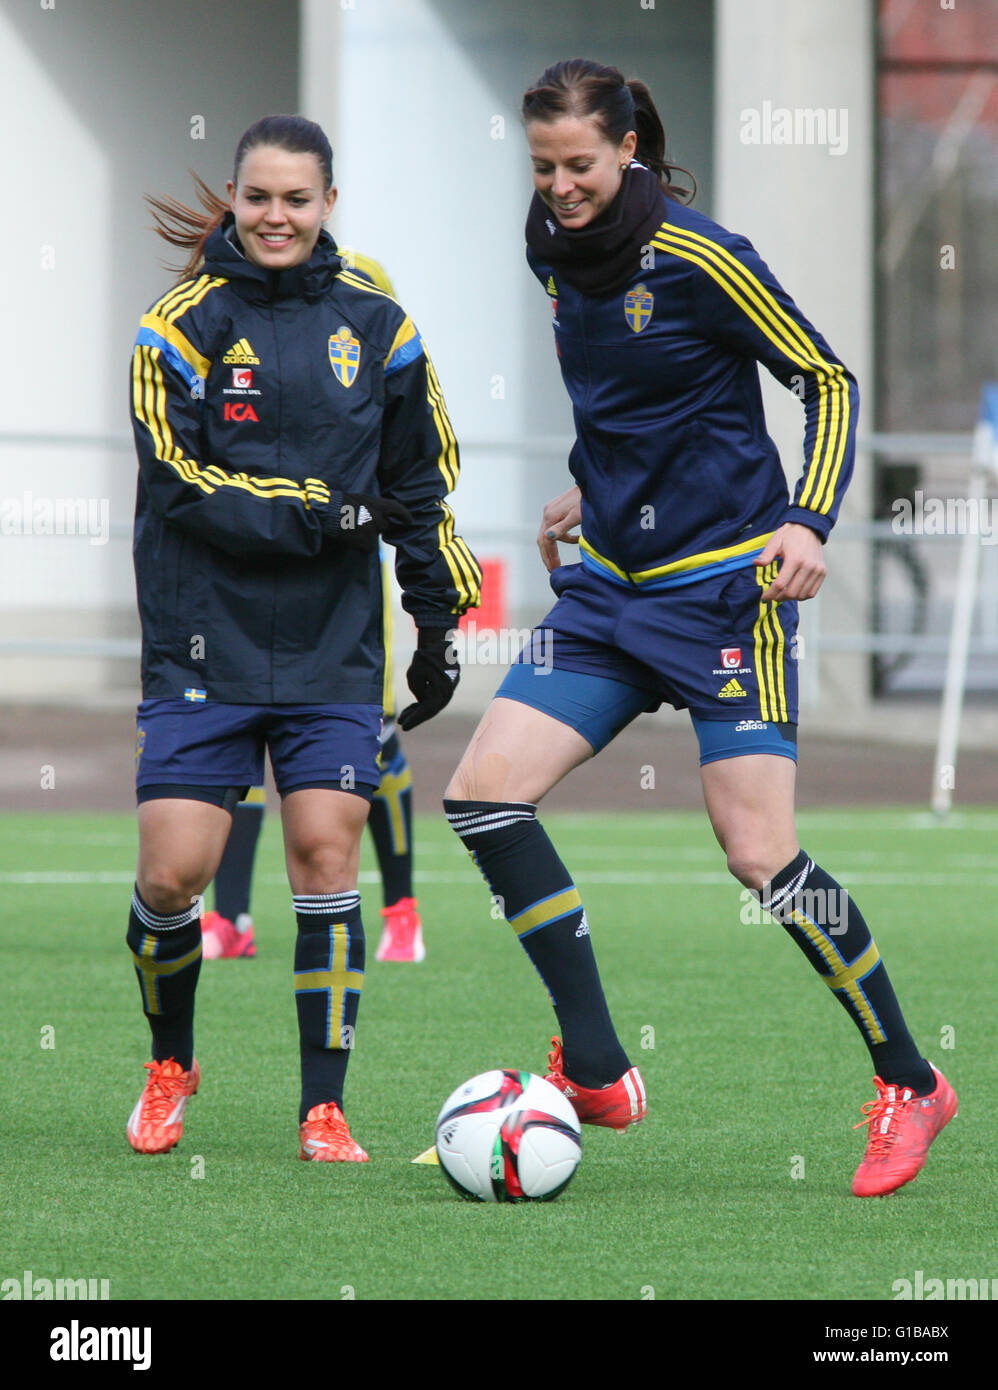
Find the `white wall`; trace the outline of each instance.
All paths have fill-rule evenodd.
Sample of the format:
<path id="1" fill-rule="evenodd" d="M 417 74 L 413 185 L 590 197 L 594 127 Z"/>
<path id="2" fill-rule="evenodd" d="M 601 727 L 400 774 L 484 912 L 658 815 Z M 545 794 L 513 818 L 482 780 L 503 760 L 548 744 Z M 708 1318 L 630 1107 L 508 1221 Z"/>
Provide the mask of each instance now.
<path id="1" fill-rule="evenodd" d="M 0 275 L 0 375 L 4 385 L 4 433 L 62 432 L 95 433 L 104 426 L 111 374 L 104 317 L 112 266 L 105 250 L 112 213 L 110 152 L 103 147 L 97 133 L 78 120 L 71 99 L 47 72 L 44 57 L 18 31 L 7 14 L 0 10 L 0 49 L 4 54 L 4 80 L 0 85 L 0 124 L 6 133 L 4 179 L 7 191 L 7 250 Z M 17 535 L 21 515 L 42 523 L 42 516 L 24 496 L 28 491 L 41 507 L 48 497 L 107 497 L 102 454 L 8 444 L 0 448 L 0 601 L 4 609 L 42 605 L 90 608 L 108 599 L 109 566 L 106 551 L 81 540 Z M 41 32 L 52 18 L 40 9 L 34 18 Z"/>
<path id="2" fill-rule="evenodd" d="M 0 107 L 5 135 L 8 251 L 0 295 L 0 354 L 5 406 L 0 433 L 57 435 L 60 443 L 0 442 L 0 638 L 101 636 L 120 639 L 137 634 L 130 549 L 127 540 L 92 546 L 86 538 L 3 535 L 4 519 L 28 488 L 36 499 L 81 498 L 96 506 L 107 500 L 111 521 L 129 525 L 134 508 L 135 464 L 132 452 L 98 444 L 80 448 L 66 437 L 130 437 L 127 366 L 140 314 L 176 278 L 162 266 L 175 255 L 151 233 L 143 193 L 168 193 L 192 202 L 191 167 L 222 192 L 237 140 L 245 126 L 269 111 L 294 109 L 297 102 L 297 6 L 272 0 L 168 0 L 56 0 L 50 9 L 26 0 L 0 0 L 0 50 L 5 58 Z M 114 681 L 135 689 L 137 665 L 13 657 L 0 651 L 0 698 L 98 694 Z"/>

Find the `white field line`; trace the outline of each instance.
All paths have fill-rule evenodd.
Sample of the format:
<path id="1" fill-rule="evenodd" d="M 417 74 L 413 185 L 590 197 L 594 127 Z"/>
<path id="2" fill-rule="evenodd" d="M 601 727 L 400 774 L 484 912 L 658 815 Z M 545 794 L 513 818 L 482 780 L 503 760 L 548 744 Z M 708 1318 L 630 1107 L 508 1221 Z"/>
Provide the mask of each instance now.
<path id="1" fill-rule="evenodd" d="M 725 871 L 645 871 L 623 872 L 619 871 L 585 872 L 574 876 L 574 881 L 581 885 L 636 887 L 677 886 L 726 886 L 737 889 L 736 881 Z M 969 878 L 966 869 L 958 872 L 904 873 L 851 872 L 843 869 L 840 881 L 846 886 L 900 886 L 973 888 L 998 887 L 998 871 Z M 0 886 L 131 886 L 134 882 L 134 871 L 0 871 Z M 449 885 L 480 884 L 481 880 L 473 871 L 416 871 L 414 877 L 418 883 Z M 284 875 L 264 873 L 258 876 L 258 881 L 271 885 L 288 885 Z M 360 884 L 380 884 L 380 875 L 374 870 L 364 870 L 359 875 Z"/>

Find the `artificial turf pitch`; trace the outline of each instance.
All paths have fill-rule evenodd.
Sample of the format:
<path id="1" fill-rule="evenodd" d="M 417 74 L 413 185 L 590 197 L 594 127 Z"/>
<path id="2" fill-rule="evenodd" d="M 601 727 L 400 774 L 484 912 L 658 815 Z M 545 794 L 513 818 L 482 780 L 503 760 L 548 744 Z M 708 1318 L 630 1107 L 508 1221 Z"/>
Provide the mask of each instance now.
<path id="1" fill-rule="evenodd" d="M 988 1213 L 996 1209 L 994 1100 L 998 1053 L 994 935 L 997 809 L 962 812 L 943 828 L 911 809 L 801 814 L 802 846 L 851 889 L 873 930 L 920 1048 L 949 1074 L 962 1104 L 916 1182 L 888 1201 L 854 1199 L 848 1189 L 865 1141 L 859 1106 L 874 1096 L 868 1059 L 852 1022 L 776 923 L 743 924 L 741 889 L 727 874 L 704 817 L 688 814 L 546 816 L 544 820 L 583 893 L 612 1012 L 623 1043 L 646 1078 L 651 1114 L 624 1135 L 585 1126 L 581 1168 L 554 1204 L 490 1206 L 460 1202 L 436 1168 L 410 1162 L 431 1143 L 438 1106 L 464 1078 L 500 1065 L 543 1073 L 554 1018 L 539 979 L 504 922 L 491 919 L 488 890 L 442 819 L 417 821 L 417 886 L 429 953 L 420 966 L 375 963 L 381 898 L 368 844 L 362 881 L 369 961 L 345 1102 L 353 1132 L 372 1157 L 367 1165 L 301 1163 L 297 1157 L 297 1043 L 291 977 L 294 924 L 275 816 L 266 820 L 252 901 L 260 953 L 254 961 L 208 962 L 202 967 L 195 1032 L 203 1086 L 188 1107 L 182 1144 L 166 1157 L 133 1155 L 124 1125 L 144 1080 L 149 1038 L 124 940 L 135 857 L 135 820 L 125 814 L 0 816 L 0 893 L 3 954 L 3 1207 L 0 1277 L 108 1278 L 112 1299 L 803 1299 L 892 1300 L 897 1279 L 998 1276 Z"/>

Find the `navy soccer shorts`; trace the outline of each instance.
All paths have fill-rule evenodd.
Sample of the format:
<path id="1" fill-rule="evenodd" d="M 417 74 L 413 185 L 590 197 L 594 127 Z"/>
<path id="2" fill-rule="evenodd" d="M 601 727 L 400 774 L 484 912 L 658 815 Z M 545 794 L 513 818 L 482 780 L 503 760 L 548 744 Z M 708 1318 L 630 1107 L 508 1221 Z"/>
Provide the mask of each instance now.
<path id="1" fill-rule="evenodd" d="M 184 698 L 144 699 L 137 709 L 136 778 L 138 801 L 175 797 L 206 801 L 231 810 L 249 788 L 264 782 L 264 753 L 269 750 L 276 785 L 282 797 L 294 790 L 319 787 L 347 791 L 369 799 L 381 780 L 378 761 L 382 707 L 372 704 L 247 705 L 207 701 L 194 703 Z"/>
<path id="2" fill-rule="evenodd" d="M 614 586 L 578 564 L 555 570 L 551 581 L 559 600 L 535 630 L 496 694 L 536 708 L 577 729 L 597 752 L 642 711 L 653 710 L 664 701 L 690 711 L 699 740 L 701 764 L 744 754 L 773 753 L 795 759 L 798 694 L 796 655 L 797 603 L 762 602 L 761 595 L 777 571 L 774 565 L 761 572 L 751 566 L 667 590 L 644 592 Z"/>

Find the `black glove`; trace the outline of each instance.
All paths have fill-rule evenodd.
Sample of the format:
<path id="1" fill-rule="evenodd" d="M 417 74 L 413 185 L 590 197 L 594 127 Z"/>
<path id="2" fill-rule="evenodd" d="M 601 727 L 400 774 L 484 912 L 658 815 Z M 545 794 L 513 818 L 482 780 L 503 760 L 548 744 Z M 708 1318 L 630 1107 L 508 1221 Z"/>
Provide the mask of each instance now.
<path id="1" fill-rule="evenodd" d="M 398 715 L 397 722 L 401 729 L 407 732 L 440 712 L 450 702 L 460 676 L 457 653 L 447 629 L 424 629 L 419 630 L 417 648 L 407 674 L 408 686 L 417 700 Z"/>
<path id="2" fill-rule="evenodd" d="M 412 524 L 414 518 L 404 505 L 391 499 L 372 495 L 344 493 L 342 497 L 342 505 L 328 517 L 327 531 L 344 546 L 370 553 L 376 550 L 380 533 L 391 526 Z"/>

